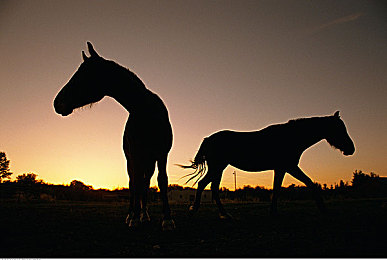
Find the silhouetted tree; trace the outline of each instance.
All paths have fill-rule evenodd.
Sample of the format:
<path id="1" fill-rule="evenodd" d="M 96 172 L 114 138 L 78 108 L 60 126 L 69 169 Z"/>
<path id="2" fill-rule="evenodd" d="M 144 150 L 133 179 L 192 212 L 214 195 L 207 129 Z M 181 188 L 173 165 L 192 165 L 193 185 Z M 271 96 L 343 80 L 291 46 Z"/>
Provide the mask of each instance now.
<path id="1" fill-rule="evenodd" d="M 322 185 L 320 183 L 316 182 L 314 182 L 314 183 L 319 190 L 322 190 Z"/>
<path id="2" fill-rule="evenodd" d="M 365 173 L 360 170 L 356 170 L 353 174 L 352 184 L 353 190 L 356 195 L 356 196 L 363 197 L 385 197 L 387 193 L 387 179 L 383 178 L 376 174 L 372 172 L 368 174 Z"/>
<path id="3" fill-rule="evenodd" d="M 168 185 L 168 190 L 180 190 L 180 191 L 184 189 L 183 187 L 177 184 L 170 184 L 172 185 Z"/>
<path id="4" fill-rule="evenodd" d="M 361 186 L 367 183 L 371 180 L 376 178 L 380 178 L 378 177 L 380 176 L 372 172 L 369 175 L 362 172 L 362 170 L 355 170 L 355 172 L 353 172 L 352 186 L 356 188 L 357 187 Z"/>
<path id="5" fill-rule="evenodd" d="M 152 186 L 154 187 L 150 187 L 149 190 L 149 191 L 154 192 L 158 192 L 158 190 L 159 190 L 157 186 Z"/>
<path id="6" fill-rule="evenodd" d="M 157 186 L 153 186 L 155 187 L 151 187 L 149 188 L 148 197 L 148 201 L 150 201 L 154 202 L 159 200 L 159 190 Z"/>
<path id="7" fill-rule="evenodd" d="M 19 195 L 18 200 L 20 200 L 21 196 L 25 196 L 27 200 L 40 198 L 39 197 L 39 195 L 41 191 L 42 185 L 43 184 L 44 184 L 43 180 L 37 180 L 37 175 L 33 173 L 25 173 L 16 177 L 16 181 L 18 185 L 17 189 L 19 190 Z"/>
<path id="8" fill-rule="evenodd" d="M 84 184 L 83 182 L 76 180 L 72 180 L 69 187 L 70 188 L 70 192 L 68 195 L 70 196 L 71 200 L 80 200 L 78 201 L 92 200 L 94 199 L 92 186 Z"/>
<path id="9" fill-rule="evenodd" d="M 7 159 L 5 152 L 0 152 L 0 184 L 4 178 L 6 178 L 10 179 L 10 176 L 14 173 L 10 172 L 9 165 L 10 161 L 8 160 Z"/>
<path id="10" fill-rule="evenodd" d="M 77 180 L 73 180 L 70 184 L 70 188 L 72 188 L 76 190 L 80 190 L 85 191 L 94 189 L 92 187 L 92 186 L 84 184 L 83 182 Z"/>
<path id="11" fill-rule="evenodd" d="M 43 182 L 42 180 L 38 180 L 36 179 L 37 175 L 33 173 L 25 173 L 21 175 L 18 175 L 16 178 L 17 183 L 24 185 L 26 185 L 30 186 L 34 184 L 40 183 L 44 183 Z"/>

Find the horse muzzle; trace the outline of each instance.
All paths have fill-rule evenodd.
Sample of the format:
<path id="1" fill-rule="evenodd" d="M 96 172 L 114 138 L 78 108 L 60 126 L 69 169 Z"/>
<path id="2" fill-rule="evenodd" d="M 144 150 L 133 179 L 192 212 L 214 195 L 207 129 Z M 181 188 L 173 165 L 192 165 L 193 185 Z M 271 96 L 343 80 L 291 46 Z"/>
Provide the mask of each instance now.
<path id="1" fill-rule="evenodd" d="M 71 114 L 73 111 L 73 109 L 68 107 L 63 103 L 56 100 L 54 102 L 54 108 L 56 112 L 57 113 L 63 116 L 67 116 Z"/>
<path id="2" fill-rule="evenodd" d="M 354 146 L 349 149 L 344 151 L 343 153 L 345 156 L 349 156 L 354 154 L 355 151 L 355 147 Z"/>

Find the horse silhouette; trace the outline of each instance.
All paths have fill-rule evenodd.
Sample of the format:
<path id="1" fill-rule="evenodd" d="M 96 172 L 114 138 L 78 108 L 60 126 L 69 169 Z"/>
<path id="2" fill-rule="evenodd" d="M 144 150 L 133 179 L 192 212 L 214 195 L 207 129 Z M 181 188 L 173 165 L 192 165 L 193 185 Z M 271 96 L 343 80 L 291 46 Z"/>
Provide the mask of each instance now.
<path id="1" fill-rule="evenodd" d="M 258 131 L 248 132 L 238 132 L 226 130 L 217 132 L 204 139 L 191 165 L 180 167 L 196 169 L 193 173 L 189 174 L 183 177 L 191 176 L 186 183 L 197 177 L 198 186 L 194 203 L 189 209 L 192 214 L 199 209 L 202 191 L 211 181 L 211 188 L 214 199 L 219 209 L 220 218 L 231 218 L 222 205 L 219 196 L 219 187 L 223 171 L 229 164 L 244 171 L 257 172 L 267 170 L 274 170 L 273 197 L 272 195 L 271 214 L 277 214 L 277 201 L 279 192 L 285 173 L 289 173 L 312 190 L 318 207 L 322 212 L 326 208 L 316 186 L 312 181 L 298 166 L 301 155 L 309 147 L 324 139 L 333 147 L 339 149 L 345 155 L 352 155 L 355 151 L 354 144 L 347 132 L 344 122 L 340 118 L 338 110 L 333 116 L 315 117 L 291 120 L 286 123 L 272 125 Z"/>
<path id="2" fill-rule="evenodd" d="M 168 180 L 166 168 L 168 154 L 171 148 L 173 136 L 167 109 L 160 97 L 146 88 L 144 84 L 134 73 L 112 61 L 104 59 L 94 49 L 91 43 L 87 42 L 90 58 L 82 51 L 83 62 L 69 81 L 60 91 L 54 101 L 55 111 L 63 116 L 69 115 L 77 108 L 100 101 L 103 97 L 108 96 L 113 98 L 119 103 L 130 113 L 125 128 L 123 139 L 123 148 L 127 163 L 127 169 L 129 177 L 129 188 L 130 198 L 129 213 L 125 221 L 131 227 L 138 227 L 140 223 L 151 221 L 147 209 L 147 194 L 152 176 L 157 162 L 158 174 L 157 178 L 163 204 L 163 217 L 162 226 L 163 230 L 170 230 L 176 227 L 171 217 L 167 194 Z"/>

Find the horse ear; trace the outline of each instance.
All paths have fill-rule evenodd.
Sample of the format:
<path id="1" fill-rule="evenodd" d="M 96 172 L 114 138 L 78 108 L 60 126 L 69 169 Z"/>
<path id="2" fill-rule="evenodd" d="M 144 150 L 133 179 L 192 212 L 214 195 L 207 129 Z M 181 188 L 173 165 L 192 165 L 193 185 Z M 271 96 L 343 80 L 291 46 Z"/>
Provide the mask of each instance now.
<path id="1" fill-rule="evenodd" d="M 334 114 L 335 117 L 340 118 L 339 111 L 336 111 Z"/>
<path id="2" fill-rule="evenodd" d="M 83 50 L 82 53 L 82 57 L 85 62 L 88 58 L 84 52 Z"/>
<path id="3" fill-rule="evenodd" d="M 91 57 L 99 57 L 98 53 L 94 50 L 93 45 L 89 42 L 87 42 L 88 49 Z"/>

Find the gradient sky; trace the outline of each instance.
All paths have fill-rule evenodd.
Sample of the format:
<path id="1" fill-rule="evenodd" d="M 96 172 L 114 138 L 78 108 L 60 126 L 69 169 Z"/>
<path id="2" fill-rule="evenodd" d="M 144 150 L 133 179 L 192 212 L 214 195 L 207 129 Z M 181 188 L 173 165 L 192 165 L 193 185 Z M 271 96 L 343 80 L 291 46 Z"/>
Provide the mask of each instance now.
<path id="1" fill-rule="evenodd" d="M 0 151 L 6 152 L 14 178 L 19 174 L 30 172 L 49 183 L 68 184 L 75 179 L 97 188 L 127 187 L 128 180 L 122 148 L 122 135 L 128 112 L 111 98 L 106 98 L 91 108 L 76 111 L 71 116 L 64 118 L 54 112 L 52 102 L 57 93 L 70 78 L 82 61 L 81 51 L 86 49 L 86 41 L 91 41 L 98 53 L 107 59 L 113 60 L 135 72 L 151 90 L 160 95 L 168 108 L 174 133 L 174 143 L 169 157 L 168 170 L 170 183 L 185 184 L 179 178 L 188 173 L 175 165 L 187 163 L 194 157 L 203 138 L 222 129 L 247 131 L 260 129 L 271 124 L 285 122 L 293 118 L 329 115 L 339 110 L 357 149 L 353 156 L 346 157 L 323 141 L 307 150 L 301 158 L 300 166 L 313 180 L 330 185 L 341 180 L 350 181 L 354 170 L 372 171 L 382 176 L 387 176 L 387 32 L 386 5 L 381 1 L 189 1 L 0 1 L 0 123 Z M 246 185 L 272 187 L 272 172 L 249 173 L 238 170 L 238 187 Z M 224 173 L 221 186 L 233 188 L 233 168 L 229 166 Z M 301 184 L 287 174 L 283 185 Z M 157 185 L 155 174 L 151 186 Z"/>

